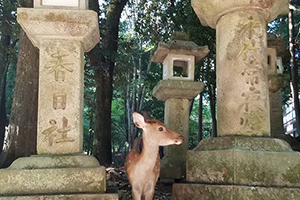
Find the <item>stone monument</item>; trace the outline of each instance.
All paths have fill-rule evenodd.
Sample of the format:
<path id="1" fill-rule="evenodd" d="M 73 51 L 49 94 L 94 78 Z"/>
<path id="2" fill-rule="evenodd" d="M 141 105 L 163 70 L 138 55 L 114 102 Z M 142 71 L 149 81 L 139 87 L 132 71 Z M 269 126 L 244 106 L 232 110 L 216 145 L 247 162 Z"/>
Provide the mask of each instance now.
<path id="1" fill-rule="evenodd" d="M 289 144 L 282 140 L 270 137 L 270 120 L 267 54 L 267 44 L 266 23 L 274 19 L 279 15 L 288 13 L 289 0 L 284 0 L 192 0 L 192 5 L 202 24 L 216 29 L 217 49 L 217 89 L 218 121 L 218 137 L 201 141 L 195 149 L 187 152 L 187 183 L 173 184 L 173 200 L 206 200 L 211 199 L 234 200 L 275 200 L 284 199 L 295 200 L 300 199 L 300 153 L 292 151 Z"/>
<path id="2" fill-rule="evenodd" d="M 172 35 L 172 40 L 167 43 L 160 42 L 154 56 L 152 61 L 158 63 L 163 63 L 163 78 L 153 90 L 153 95 L 159 100 L 165 102 L 165 112 L 164 121 L 166 125 L 184 136 L 184 143 L 178 146 L 173 146 L 165 147 L 164 152 L 165 156 L 161 162 L 161 170 L 160 177 L 164 179 L 180 179 L 185 177 L 185 173 L 186 153 L 188 149 L 189 141 L 189 108 L 190 106 L 189 101 L 199 94 L 203 90 L 204 84 L 201 82 L 194 82 L 194 66 L 206 56 L 209 51 L 207 46 L 203 47 L 200 47 L 193 42 L 189 41 L 189 37 L 186 33 L 176 32 Z"/>
<path id="3" fill-rule="evenodd" d="M 102 199 L 113 200 L 118 199 L 118 194 L 105 194 L 106 188 L 106 172 L 105 167 L 100 166 L 97 160 L 93 157 L 82 154 L 83 130 L 83 82 L 84 52 L 90 51 L 99 41 L 99 30 L 97 13 L 87 10 L 87 0 L 35 0 L 33 8 L 19 8 L 17 20 L 32 42 L 40 51 L 39 76 L 38 128 L 37 139 L 37 149 L 38 155 L 24 158 L 20 158 L 13 162 L 9 168 L 0 170 L 0 200 L 11 200 L 16 199 L 21 200 L 60 199 L 80 199 L 91 200 Z"/>
<path id="4" fill-rule="evenodd" d="M 286 135 L 284 130 L 283 119 L 283 106 L 281 94 L 283 88 L 289 85 L 290 79 L 290 74 L 283 74 L 283 63 L 282 65 L 283 60 L 287 60 L 289 56 L 289 53 L 287 49 L 287 45 L 282 37 L 277 37 L 272 34 L 267 34 L 268 48 L 267 50 L 268 54 L 268 66 L 269 86 L 270 112 L 271 134 L 272 137 L 282 139 L 288 142 L 291 146 L 294 151 L 300 151 L 300 146 L 298 141 L 290 135 Z"/>

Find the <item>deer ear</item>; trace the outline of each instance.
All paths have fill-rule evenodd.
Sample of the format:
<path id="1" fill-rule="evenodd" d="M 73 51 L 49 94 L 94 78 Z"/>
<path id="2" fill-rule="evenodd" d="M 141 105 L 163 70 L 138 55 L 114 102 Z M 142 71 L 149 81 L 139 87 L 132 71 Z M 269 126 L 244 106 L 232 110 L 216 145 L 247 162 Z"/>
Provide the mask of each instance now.
<path id="1" fill-rule="evenodd" d="M 136 112 L 132 112 L 134 113 L 132 115 L 134 124 L 139 128 L 143 129 L 145 127 L 146 123 L 144 117 L 140 114 Z"/>

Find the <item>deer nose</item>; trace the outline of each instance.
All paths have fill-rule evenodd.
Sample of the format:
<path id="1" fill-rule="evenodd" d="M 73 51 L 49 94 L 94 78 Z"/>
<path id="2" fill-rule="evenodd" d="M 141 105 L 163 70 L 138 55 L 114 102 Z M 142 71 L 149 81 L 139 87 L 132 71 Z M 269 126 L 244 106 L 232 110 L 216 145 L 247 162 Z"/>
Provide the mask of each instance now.
<path id="1" fill-rule="evenodd" d="M 175 144 L 179 145 L 179 144 L 183 143 L 184 139 L 184 138 L 181 134 L 175 142 Z"/>
<path id="2" fill-rule="evenodd" d="M 184 141 L 184 137 L 181 135 L 178 137 L 183 140 L 181 141 Z"/>

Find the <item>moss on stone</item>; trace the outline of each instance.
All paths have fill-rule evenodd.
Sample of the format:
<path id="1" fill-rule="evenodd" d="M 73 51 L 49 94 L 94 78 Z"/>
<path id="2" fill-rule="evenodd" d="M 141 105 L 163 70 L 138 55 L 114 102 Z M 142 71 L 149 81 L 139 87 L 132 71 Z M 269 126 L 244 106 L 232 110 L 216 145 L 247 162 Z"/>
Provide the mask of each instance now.
<path id="1" fill-rule="evenodd" d="M 300 164 L 297 165 L 293 168 L 291 170 L 287 171 L 287 173 L 283 175 L 283 178 L 287 181 L 293 184 L 299 184 L 300 182 Z"/>

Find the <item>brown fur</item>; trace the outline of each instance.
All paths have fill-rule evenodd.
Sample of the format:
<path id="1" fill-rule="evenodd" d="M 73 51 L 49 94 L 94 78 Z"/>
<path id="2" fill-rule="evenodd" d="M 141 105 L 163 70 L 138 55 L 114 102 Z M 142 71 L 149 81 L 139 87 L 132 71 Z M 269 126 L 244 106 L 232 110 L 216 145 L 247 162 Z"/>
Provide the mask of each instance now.
<path id="1" fill-rule="evenodd" d="M 183 137 L 179 134 L 175 132 L 170 130 L 161 122 L 157 120 L 149 120 L 145 121 L 143 116 L 137 113 L 133 113 L 134 122 L 138 127 L 143 129 L 142 139 L 143 143 L 143 148 L 140 154 L 138 146 L 139 141 L 135 140 L 132 151 L 127 155 L 125 163 L 125 169 L 128 176 L 129 181 L 132 187 L 132 195 L 134 200 L 141 200 L 142 196 L 144 196 L 146 200 L 152 200 L 153 198 L 156 183 L 159 175 L 160 169 L 160 157 L 158 151 L 160 146 L 165 146 L 173 144 L 181 144 L 183 141 Z"/>

